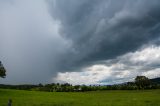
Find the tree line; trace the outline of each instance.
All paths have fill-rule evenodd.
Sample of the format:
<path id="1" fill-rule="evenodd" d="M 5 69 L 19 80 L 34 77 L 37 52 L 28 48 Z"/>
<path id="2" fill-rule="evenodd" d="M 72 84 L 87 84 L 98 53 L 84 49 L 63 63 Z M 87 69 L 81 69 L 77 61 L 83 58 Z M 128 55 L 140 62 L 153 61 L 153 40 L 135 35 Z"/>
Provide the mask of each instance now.
<path id="1" fill-rule="evenodd" d="M 43 85 L 44 84 L 30 85 L 6 85 L 0 84 L 0 88 L 9 89 L 27 90 L 38 91 L 56 92 L 78 92 L 91 91 L 95 91 L 112 90 L 137 90 L 154 89 L 160 89 L 160 84 L 155 82 L 154 82 L 148 78 L 144 76 L 137 76 L 133 82 L 128 82 L 120 84 L 108 85 L 74 85 L 67 83 L 62 84 L 58 83 L 47 84 Z"/>

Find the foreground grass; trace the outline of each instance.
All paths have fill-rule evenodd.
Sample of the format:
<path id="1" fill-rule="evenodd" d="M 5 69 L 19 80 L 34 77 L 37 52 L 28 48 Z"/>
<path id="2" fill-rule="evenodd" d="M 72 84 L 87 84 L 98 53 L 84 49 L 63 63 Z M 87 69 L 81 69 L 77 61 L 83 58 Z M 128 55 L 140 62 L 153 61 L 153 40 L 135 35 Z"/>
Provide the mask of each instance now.
<path id="1" fill-rule="evenodd" d="M 11 98 L 13 102 L 13 106 L 160 106 L 160 90 L 154 90 L 134 91 L 105 91 L 85 92 L 46 92 L 30 91 L 10 90 L 0 89 L 0 106 L 7 106 L 7 102 L 9 98 Z"/>

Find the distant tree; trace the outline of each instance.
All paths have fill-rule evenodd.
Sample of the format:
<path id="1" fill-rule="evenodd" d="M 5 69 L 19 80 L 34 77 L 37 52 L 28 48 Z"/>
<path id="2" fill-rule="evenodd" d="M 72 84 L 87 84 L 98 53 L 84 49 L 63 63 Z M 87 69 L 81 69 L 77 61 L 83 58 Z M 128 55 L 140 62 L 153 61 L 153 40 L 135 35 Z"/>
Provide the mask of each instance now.
<path id="1" fill-rule="evenodd" d="M 151 84 L 151 83 L 150 79 L 144 76 L 137 76 L 135 79 L 135 83 L 139 89 L 144 89 L 150 86 Z"/>
<path id="2" fill-rule="evenodd" d="M 43 87 L 43 84 L 39 83 L 38 85 L 39 87 Z"/>
<path id="3" fill-rule="evenodd" d="M 6 74 L 6 71 L 1 62 L 0 60 L 0 77 L 5 78 Z"/>

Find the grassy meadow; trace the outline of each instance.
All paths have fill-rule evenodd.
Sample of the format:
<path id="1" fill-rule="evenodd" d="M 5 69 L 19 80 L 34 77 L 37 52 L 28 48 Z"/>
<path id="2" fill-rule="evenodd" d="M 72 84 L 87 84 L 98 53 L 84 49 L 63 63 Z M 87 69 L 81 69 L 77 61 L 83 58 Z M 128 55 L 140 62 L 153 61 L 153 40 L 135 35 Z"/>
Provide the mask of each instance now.
<path id="1" fill-rule="evenodd" d="M 160 90 L 144 90 L 140 91 L 136 90 L 130 91 L 122 90 L 108 91 L 104 91 L 84 92 L 48 92 L 30 91 L 16 90 L 0 89 L 0 106 L 7 106 L 7 102 L 9 98 L 11 98 L 13 102 L 13 106 L 160 106 Z"/>

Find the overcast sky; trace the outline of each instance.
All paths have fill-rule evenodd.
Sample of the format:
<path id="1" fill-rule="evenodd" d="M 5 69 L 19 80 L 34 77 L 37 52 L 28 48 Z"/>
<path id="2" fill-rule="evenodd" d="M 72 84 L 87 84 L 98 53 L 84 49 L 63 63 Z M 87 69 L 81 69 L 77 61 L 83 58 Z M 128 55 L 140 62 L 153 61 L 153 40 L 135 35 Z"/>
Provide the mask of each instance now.
<path id="1" fill-rule="evenodd" d="M 27 84 L 50 83 L 56 82 L 78 84 L 110 84 L 121 83 L 127 81 L 131 81 L 138 75 L 144 75 L 150 78 L 160 77 L 160 9 L 160 0 L 86 0 L 0 0 L 0 58 L 7 71 L 7 75 L 5 79 L 0 79 L 0 83 L 11 84 Z"/>

